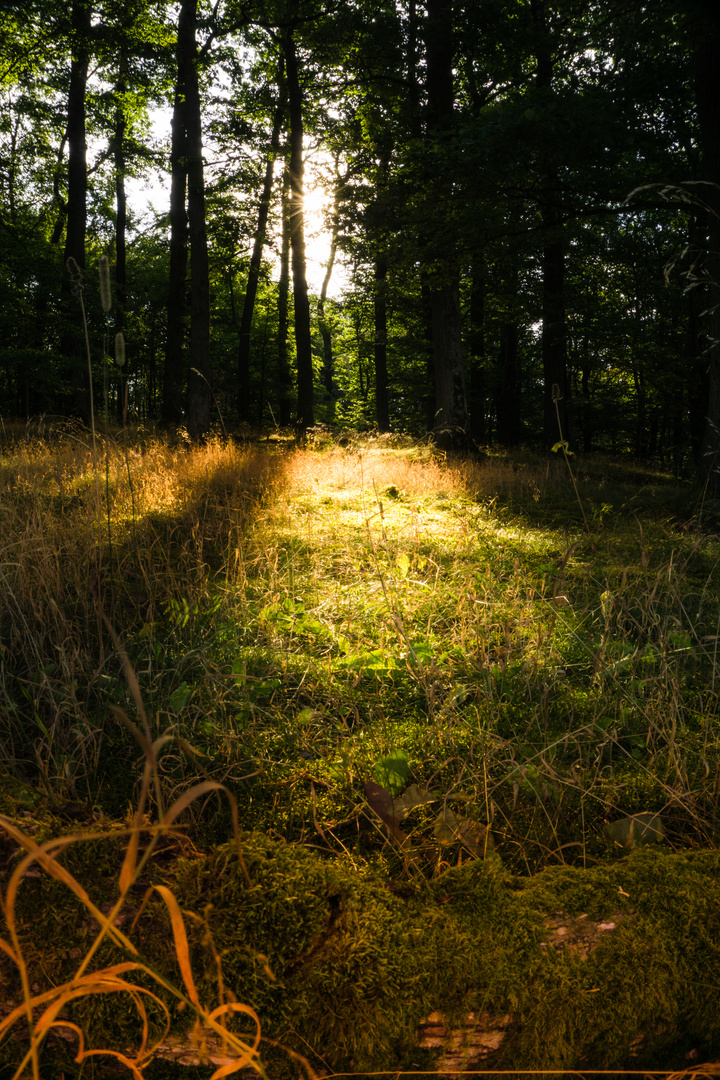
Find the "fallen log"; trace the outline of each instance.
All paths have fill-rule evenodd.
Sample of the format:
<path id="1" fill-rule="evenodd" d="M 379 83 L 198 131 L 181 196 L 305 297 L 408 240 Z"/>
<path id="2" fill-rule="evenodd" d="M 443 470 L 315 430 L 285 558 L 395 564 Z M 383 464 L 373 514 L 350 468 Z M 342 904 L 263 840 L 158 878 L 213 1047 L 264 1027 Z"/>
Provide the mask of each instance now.
<path id="1" fill-rule="evenodd" d="M 242 841 L 249 882 L 232 845 L 156 868 L 156 878 L 171 889 L 183 911 L 195 984 L 202 1003 L 243 1002 L 257 1012 L 262 1030 L 261 1056 L 274 1080 L 297 1075 L 302 1054 L 318 1074 L 416 1071 L 457 1074 L 467 1071 L 678 1069 L 713 1055 L 720 1035 L 720 854 L 714 850 L 676 854 L 662 848 L 641 848 L 614 862 L 586 870 L 559 866 L 527 879 L 508 875 L 497 857 L 470 862 L 429 881 L 418 877 L 394 883 L 364 867 L 253 833 Z M 94 930 L 59 882 L 35 874 L 22 882 L 15 905 L 19 936 L 32 985 L 38 992 L 71 978 Z M 69 1004 L 66 1015 L 85 1030 L 89 1046 L 138 1047 L 138 1018 L 132 1002 L 120 1006 L 100 994 Z M 180 1064 L 229 1063 L 233 1058 L 217 1035 L 192 1036 L 190 1011 L 179 1012 L 167 994 L 173 1029 L 159 1039 L 155 1054 Z M 153 969 L 180 986 L 181 978 L 166 907 L 154 899 L 132 929 L 132 941 Z M 121 852 L 115 839 L 111 850 L 84 866 L 95 870 L 91 889 L 108 890 L 97 867 L 119 865 Z M 4 1000 L 21 1000 L 8 955 L 0 954 L 0 975 L 11 990 Z M 97 961 L 117 962 L 117 951 L 108 945 Z M 249 1034 L 241 1019 L 228 1021 L 229 1030 Z M 82 877 L 69 851 L 61 856 Z"/>

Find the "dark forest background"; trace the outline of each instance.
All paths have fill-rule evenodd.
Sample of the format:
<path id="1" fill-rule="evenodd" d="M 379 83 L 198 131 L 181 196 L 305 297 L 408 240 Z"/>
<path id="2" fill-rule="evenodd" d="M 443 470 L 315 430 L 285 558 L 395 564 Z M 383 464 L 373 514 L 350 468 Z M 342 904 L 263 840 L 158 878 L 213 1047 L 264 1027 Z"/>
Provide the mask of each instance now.
<path id="1" fill-rule="evenodd" d="M 313 426 L 319 422 L 419 433 L 430 429 L 441 446 L 556 444 L 659 460 L 678 475 L 713 474 L 720 420 L 716 262 L 720 248 L 720 11 L 714 3 L 565 0 L 218 0 L 212 7 L 203 0 L 26 0 L 4 5 L 0 53 L 0 408 L 4 416 L 89 415 L 89 375 L 77 284 L 65 270 L 71 258 L 84 273 L 96 407 L 124 417 L 184 424 L 193 439 L 201 438 L 222 415 L 227 425 Z M 331 255 L 320 294 L 308 293 L 302 195 L 306 154 L 320 155 L 330 190 Z M 140 218 L 125 191 L 130 178 L 168 176 L 168 205 Z M 109 257 L 114 295 L 109 315 L 102 309 L 96 274 L 101 255 Z M 154 139 L 150 116 L 162 107 L 173 110 L 168 143 Z M 338 253 L 348 269 L 349 285 L 338 299 L 329 288 Z M 124 336 L 124 366 L 103 362 L 117 335 Z"/>

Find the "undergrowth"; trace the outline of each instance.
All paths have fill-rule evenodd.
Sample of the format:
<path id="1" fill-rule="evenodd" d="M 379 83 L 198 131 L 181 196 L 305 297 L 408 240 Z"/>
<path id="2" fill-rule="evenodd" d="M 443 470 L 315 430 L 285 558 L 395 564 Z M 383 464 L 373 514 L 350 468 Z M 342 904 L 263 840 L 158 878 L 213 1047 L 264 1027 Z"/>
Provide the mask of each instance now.
<path id="1" fill-rule="evenodd" d="M 578 495 L 559 462 L 527 454 L 455 464 L 403 439 L 345 439 L 346 446 L 238 445 L 217 438 L 201 449 L 137 430 L 126 440 L 96 436 L 107 468 L 100 545 L 91 445 L 85 432 L 65 428 L 48 438 L 20 438 L 0 455 L 0 810 L 41 816 L 62 810 L 81 821 L 123 817 L 139 791 L 143 755 L 116 712 L 135 712 L 109 628 L 118 634 L 143 690 L 151 739 L 172 735 L 157 751 L 158 796 L 168 805 L 200 782 L 223 783 L 236 797 L 241 825 L 323 850 L 377 860 L 384 873 L 429 876 L 493 847 L 515 872 L 529 873 L 559 862 L 584 865 L 626 850 L 606 825 L 640 814 L 658 815 L 664 841 L 676 847 L 715 844 L 718 831 L 718 644 L 720 640 L 718 541 L 708 507 L 658 473 L 625 475 L 616 463 L 590 459 L 573 464 Z M 198 844 L 224 840 L 232 826 L 226 804 L 209 795 L 195 805 L 191 835 Z M 369 782 L 403 803 L 388 814 L 365 788 Z"/>

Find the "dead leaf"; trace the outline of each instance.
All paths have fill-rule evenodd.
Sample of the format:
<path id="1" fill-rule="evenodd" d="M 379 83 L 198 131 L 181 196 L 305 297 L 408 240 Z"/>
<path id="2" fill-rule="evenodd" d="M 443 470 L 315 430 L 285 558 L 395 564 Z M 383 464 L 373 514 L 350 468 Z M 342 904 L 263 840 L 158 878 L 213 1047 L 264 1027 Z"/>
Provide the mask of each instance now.
<path id="1" fill-rule="evenodd" d="M 462 843 L 471 853 L 478 857 L 483 857 L 487 851 L 494 850 L 495 846 L 489 827 L 468 817 L 457 817 L 450 807 L 445 806 L 436 820 L 434 827 L 434 833 L 439 843 L 444 844 Z"/>
<path id="2" fill-rule="evenodd" d="M 371 809 L 401 845 L 407 842 L 408 838 L 399 827 L 398 823 L 402 816 L 396 809 L 396 803 L 389 791 L 372 781 L 364 783 L 364 790 L 367 802 Z"/>

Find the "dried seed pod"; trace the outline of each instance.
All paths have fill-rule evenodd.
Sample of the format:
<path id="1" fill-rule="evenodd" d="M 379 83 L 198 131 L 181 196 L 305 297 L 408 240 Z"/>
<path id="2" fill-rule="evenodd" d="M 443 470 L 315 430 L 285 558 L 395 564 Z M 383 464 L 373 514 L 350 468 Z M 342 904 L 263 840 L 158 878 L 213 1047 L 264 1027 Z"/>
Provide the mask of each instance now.
<path id="1" fill-rule="evenodd" d="M 125 344 L 124 335 L 119 331 L 115 336 L 115 363 L 118 368 L 122 368 L 125 362 Z"/>

